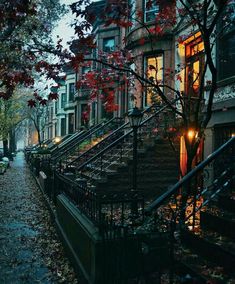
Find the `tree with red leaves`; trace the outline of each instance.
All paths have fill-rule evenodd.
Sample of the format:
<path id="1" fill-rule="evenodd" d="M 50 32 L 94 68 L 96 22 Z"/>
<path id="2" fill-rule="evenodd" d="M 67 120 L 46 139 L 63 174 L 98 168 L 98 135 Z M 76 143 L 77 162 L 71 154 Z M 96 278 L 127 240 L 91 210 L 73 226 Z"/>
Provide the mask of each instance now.
<path id="1" fill-rule="evenodd" d="M 145 90 L 150 87 L 178 118 L 180 129 L 185 142 L 187 153 L 187 160 L 186 171 L 182 175 L 187 173 L 192 169 L 199 147 L 205 138 L 205 130 L 212 115 L 213 98 L 217 89 L 218 73 L 214 57 L 215 46 L 221 35 L 230 25 L 234 25 L 234 17 L 230 17 L 231 12 L 234 16 L 234 2 L 230 0 L 219 0 L 215 1 L 209 0 L 198 1 L 188 0 L 167 1 L 161 0 L 150 0 L 146 2 L 146 11 L 150 11 L 154 7 L 157 14 L 151 13 L 151 24 L 145 24 L 143 9 L 135 5 L 136 1 L 126 1 L 110 0 L 93 3 L 87 0 L 81 0 L 71 5 L 72 12 L 76 15 L 78 20 L 74 25 L 79 39 L 78 44 L 83 42 L 83 46 L 72 59 L 73 65 L 78 69 L 86 62 L 97 62 L 99 70 L 95 69 L 81 79 L 78 86 L 87 85 L 91 90 L 91 99 L 98 94 L 104 96 L 102 91 L 115 84 L 115 75 L 127 84 L 133 84 L 140 87 L 135 90 Z M 148 51 L 154 53 L 160 40 L 168 35 L 170 37 L 176 37 L 176 49 L 180 48 L 184 49 L 189 48 L 197 59 L 203 53 L 203 57 L 200 70 L 188 69 L 186 78 L 181 77 L 188 67 L 182 61 L 175 67 L 164 69 L 162 79 L 157 78 L 160 70 L 157 65 L 146 71 L 155 75 L 150 77 L 144 72 L 139 63 L 144 55 L 133 47 L 139 45 L 146 46 L 148 43 Z M 95 47 L 95 42 L 89 32 L 99 24 L 102 28 L 117 26 L 122 30 L 127 37 L 123 37 L 117 51 L 107 53 Z M 178 98 L 178 104 L 173 106 L 169 100 L 173 97 Z M 187 134 L 193 128 L 196 134 L 192 137 Z M 89 54 L 97 54 L 94 58 L 83 50 L 89 50 Z M 109 99 L 105 102 L 112 105 L 113 101 Z M 110 81 L 106 79 L 112 73 Z M 205 93 L 207 89 L 207 98 L 205 101 Z M 139 37 L 135 37 L 137 29 Z M 90 49 L 97 49 L 92 53 Z M 182 91 L 181 84 L 185 85 Z M 206 87 L 206 81 L 210 83 Z"/>
<path id="2" fill-rule="evenodd" d="M 147 2 L 148 6 L 158 5 L 160 8 L 159 12 L 153 20 L 151 25 L 146 25 L 143 19 L 143 12 L 136 10 L 131 14 L 133 8 L 125 1 L 121 1 L 113 0 L 103 1 L 99 7 L 100 13 L 98 14 L 96 9 L 97 5 L 85 0 L 81 0 L 71 5 L 72 12 L 76 14 L 78 19 L 75 25 L 75 30 L 79 38 L 78 44 L 83 42 L 83 46 L 72 59 L 73 65 L 77 68 L 87 62 L 95 61 L 99 64 L 101 68 L 92 70 L 83 77 L 79 83 L 78 86 L 87 85 L 92 91 L 91 99 L 99 92 L 109 85 L 114 85 L 115 78 L 125 77 L 129 84 L 135 77 L 141 85 L 143 89 L 149 86 L 153 87 L 164 102 L 168 104 L 171 110 L 181 118 L 186 133 L 191 127 L 196 128 L 198 133 L 197 138 L 192 144 L 185 134 L 185 139 L 188 151 L 190 152 L 188 170 L 191 168 L 192 160 L 196 153 L 201 140 L 204 136 L 204 131 L 211 117 L 212 104 L 215 91 L 217 87 L 217 70 L 213 58 L 213 49 L 216 41 L 224 28 L 225 27 L 218 28 L 217 23 L 228 8 L 231 1 L 227 0 L 217 1 L 217 4 L 210 0 L 205 0 L 200 2 L 179 0 L 175 1 L 151 0 Z M 186 66 L 180 65 L 176 71 L 174 67 L 170 70 L 164 70 L 165 74 L 165 81 L 156 79 L 150 80 L 142 71 L 138 71 L 138 64 L 136 61 L 140 58 L 140 54 L 133 54 L 129 48 L 131 42 L 118 46 L 119 50 L 107 53 L 100 50 L 96 50 L 97 57 L 89 57 L 83 50 L 97 49 L 88 31 L 92 30 L 92 26 L 96 21 L 100 21 L 106 26 L 116 25 L 122 28 L 131 27 L 135 25 L 138 29 L 142 28 L 142 36 L 139 41 L 139 44 L 149 43 L 151 51 L 154 52 L 155 44 L 159 40 L 170 31 L 170 32 L 177 27 L 187 26 L 185 35 L 180 35 L 178 39 L 179 43 L 185 45 L 187 39 L 197 32 L 200 33 L 204 45 L 205 63 L 199 74 L 195 74 L 192 84 L 200 78 L 200 84 L 194 95 L 197 99 L 195 104 L 196 114 L 192 119 L 192 114 L 188 113 L 186 109 L 187 104 L 190 97 L 186 90 L 182 92 L 174 86 L 166 84 L 170 80 L 182 82 L 180 71 L 184 70 Z M 202 106 L 204 99 L 205 76 L 208 72 L 211 73 L 211 80 L 208 104 Z M 166 94 L 170 92 L 179 99 L 181 107 L 177 108 L 171 104 Z M 226 15 L 227 24 L 234 24 L 229 21 L 229 15 Z M 204 107 L 206 107 L 206 115 L 202 115 L 204 111 Z M 155 70 L 156 78 L 159 70 Z M 133 39 L 125 39 L 129 41 Z M 134 64 L 137 68 L 133 68 Z"/>
<path id="3" fill-rule="evenodd" d="M 0 4 L 0 47 L 1 51 L 0 62 L 0 89 L 1 87 L 0 99 L 9 99 L 18 85 L 22 85 L 26 87 L 33 86 L 34 82 L 34 72 L 45 71 L 48 75 L 48 77 L 52 77 L 56 75 L 49 63 L 45 63 L 45 56 L 48 52 L 56 54 L 56 49 L 52 43 L 49 35 L 53 28 L 54 24 L 64 12 L 64 6 L 60 5 L 59 1 L 47 0 L 38 1 L 20 0 L 15 1 L 11 0 L 7 0 Z M 38 69 L 40 65 L 40 71 Z"/>

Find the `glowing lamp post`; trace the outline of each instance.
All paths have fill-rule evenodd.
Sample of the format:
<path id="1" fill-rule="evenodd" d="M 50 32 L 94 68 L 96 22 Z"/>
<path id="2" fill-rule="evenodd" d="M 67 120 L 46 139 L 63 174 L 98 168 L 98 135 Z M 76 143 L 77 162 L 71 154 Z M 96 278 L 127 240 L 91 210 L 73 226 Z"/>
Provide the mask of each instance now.
<path id="1" fill-rule="evenodd" d="M 60 143 L 61 139 L 60 137 L 55 137 L 54 139 L 54 143 L 57 145 Z"/>
<path id="2" fill-rule="evenodd" d="M 197 139 L 198 133 L 198 132 L 193 129 L 189 129 L 187 133 L 188 138 L 191 143 L 196 137 Z"/>

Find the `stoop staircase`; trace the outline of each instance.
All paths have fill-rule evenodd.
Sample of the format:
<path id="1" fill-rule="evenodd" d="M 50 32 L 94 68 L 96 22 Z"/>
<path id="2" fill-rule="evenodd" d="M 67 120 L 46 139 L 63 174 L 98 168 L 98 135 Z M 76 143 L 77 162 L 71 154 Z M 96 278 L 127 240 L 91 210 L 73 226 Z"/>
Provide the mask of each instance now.
<path id="1" fill-rule="evenodd" d="M 169 186 L 174 184 L 177 182 L 179 173 L 178 165 L 179 165 L 177 158 L 179 153 L 179 143 L 175 143 L 176 150 L 172 149 L 168 140 L 160 139 L 153 144 L 139 149 L 138 154 L 137 180 L 138 186 L 138 190 L 142 191 L 146 199 L 151 199 L 163 193 Z M 118 160 L 114 160 L 116 155 L 110 155 L 106 161 L 102 162 L 108 164 L 111 159 L 113 159 L 113 163 L 103 172 L 101 177 L 99 174 L 93 176 L 93 171 L 97 172 L 97 169 L 86 167 L 81 176 L 87 179 L 96 187 L 95 191 L 104 193 L 107 191 L 115 192 L 128 191 L 132 189 L 132 177 L 133 167 L 132 152 L 130 151 L 129 155 L 122 157 L 122 161 Z"/>
<path id="2" fill-rule="evenodd" d="M 78 183 L 84 189 L 92 191 L 98 194 L 104 194 L 110 192 L 130 192 L 132 188 L 133 156 L 133 132 L 129 127 L 129 123 L 124 123 L 109 135 L 100 140 L 100 142 L 95 144 L 86 151 L 80 151 L 75 158 L 68 161 L 66 167 L 71 170 L 74 174 L 64 172 L 65 176 Z M 162 129 L 160 116 L 166 110 L 167 106 L 158 107 L 158 109 L 152 107 L 144 111 L 144 118 L 138 133 L 138 170 L 137 168 L 138 191 L 143 191 L 144 197 L 149 200 L 159 195 L 178 180 L 179 171 L 178 167 L 179 163 L 178 159 L 179 155 L 179 142 L 174 140 L 174 149 L 166 138 L 161 138 L 161 134 L 156 133 L 155 129 Z"/>
<path id="3" fill-rule="evenodd" d="M 233 191 L 219 194 L 216 199 L 207 207 L 200 212 L 200 226 L 192 232 L 188 231 L 185 231 L 182 237 L 181 258 L 181 272 L 188 277 L 182 277 L 182 279 L 187 278 L 195 283 L 231 283 L 235 283 L 235 191 L 233 187 Z"/>
<path id="4" fill-rule="evenodd" d="M 78 155 L 92 147 L 95 144 L 102 140 L 109 135 L 121 125 L 123 124 L 124 120 L 121 118 L 113 118 L 106 122 L 103 122 L 94 126 L 87 130 L 83 130 L 78 132 L 76 132 L 63 143 L 59 144 L 57 148 L 52 152 L 52 164 L 55 165 L 61 169 L 66 169 L 67 165 L 72 161 L 77 158 Z"/>
<path id="5" fill-rule="evenodd" d="M 172 266 L 167 267 L 167 271 L 168 278 L 167 282 L 161 281 L 155 283 L 193 283 L 200 284 L 207 283 L 220 284 L 225 283 L 230 284 L 235 283 L 235 175 L 234 169 L 235 163 L 235 136 L 218 149 L 170 189 L 152 203 L 146 209 L 147 215 L 151 215 L 145 221 L 145 226 L 141 225 L 142 229 L 147 227 L 154 228 L 158 231 L 164 231 L 170 233 L 172 257 Z M 198 188 L 197 194 L 195 198 L 189 198 L 186 207 L 186 216 L 184 221 L 180 220 L 180 216 L 182 208 L 180 204 L 181 189 L 188 185 L 190 181 L 199 176 L 205 178 L 202 186 Z M 209 174 L 207 174 L 212 165 L 213 171 Z M 153 217 L 155 221 L 153 227 Z"/>
<path id="6" fill-rule="evenodd" d="M 86 216 L 98 228 L 104 243 L 108 247 L 109 242 L 113 242 L 114 253 L 107 249 L 107 264 L 110 268 L 103 271 L 104 283 L 117 284 L 128 284 L 183 283 L 210 284 L 235 283 L 235 171 L 235 136 L 229 140 L 178 182 L 178 162 L 176 158 L 179 153 L 179 142 L 174 141 L 175 151 L 166 139 L 159 139 L 160 135 L 153 129 L 161 129 L 161 113 L 168 107 L 164 106 L 159 109 L 155 109 L 146 113 L 138 134 L 138 189 L 143 193 L 144 199 L 138 195 L 130 195 L 132 183 L 132 156 L 133 134 L 126 124 L 122 125 L 101 141 L 67 162 L 66 167 L 73 169 L 73 173 L 57 173 L 56 182 L 60 192 L 66 195 L 79 210 L 81 214 Z M 194 187 L 196 179 L 202 181 L 192 190 L 197 194 L 188 197 L 186 206 L 182 208 L 181 198 L 189 184 Z M 127 244 L 130 237 L 136 245 L 134 257 L 128 256 L 131 261 L 126 261 Z M 125 265 L 130 265 L 133 261 L 137 266 L 133 270 L 133 276 L 121 276 L 126 270 Z M 182 209 L 186 210 L 186 217 L 182 219 Z M 117 239 L 122 246 L 114 246 Z M 119 263 L 124 263 L 124 267 L 119 267 Z"/>

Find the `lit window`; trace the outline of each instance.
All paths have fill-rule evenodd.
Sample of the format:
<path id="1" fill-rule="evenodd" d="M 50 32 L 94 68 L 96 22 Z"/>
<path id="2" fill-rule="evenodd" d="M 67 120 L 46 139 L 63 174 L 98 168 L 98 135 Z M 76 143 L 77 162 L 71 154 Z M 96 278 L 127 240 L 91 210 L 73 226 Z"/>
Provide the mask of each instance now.
<path id="1" fill-rule="evenodd" d="M 106 52 L 111 52 L 115 50 L 115 41 L 114 37 L 110 38 L 107 38 L 103 39 L 103 51 Z"/>
<path id="2" fill-rule="evenodd" d="M 148 79 L 154 83 L 161 83 L 163 80 L 163 55 L 161 54 L 157 54 L 159 55 L 146 57 L 146 65 L 145 63 L 146 69 L 146 74 Z M 161 100 L 156 90 L 153 86 L 147 86 L 147 89 L 144 100 L 144 105 L 147 106 L 151 105 L 151 104 L 160 102 Z"/>
<path id="3" fill-rule="evenodd" d="M 193 36 L 185 42 L 185 58 L 186 64 L 185 85 L 185 89 L 186 95 L 193 97 L 197 97 L 200 85 L 202 72 L 204 65 L 204 44 L 200 35 L 199 33 L 197 36 Z"/>
<path id="4" fill-rule="evenodd" d="M 156 2 L 156 0 L 145 0 L 145 22 L 150 22 L 155 20 L 156 18 L 156 16 L 159 12 L 159 6 Z"/>

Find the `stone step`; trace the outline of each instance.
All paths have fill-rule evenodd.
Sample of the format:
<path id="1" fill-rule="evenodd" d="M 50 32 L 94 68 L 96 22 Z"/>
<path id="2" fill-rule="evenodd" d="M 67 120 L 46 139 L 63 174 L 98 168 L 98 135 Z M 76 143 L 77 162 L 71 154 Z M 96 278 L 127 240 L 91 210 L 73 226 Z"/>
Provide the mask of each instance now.
<path id="1" fill-rule="evenodd" d="M 214 263 L 203 258 L 199 255 L 183 245 L 180 249 L 181 258 L 177 262 L 177 269 L 176 275 L 177 275 L 176 279 L 177 283 L 186 283 L 203 284 L 212 283 L 216 284 L 229 283 L 233 283 L 234 279 L 233 275 L 229 275 L 222 266 L 219 266 Z"/>
<path id="2" fill-rule="evenodd" d="M 224 210 L 230 211 L 234 213 L 235 213 L 235 193 L 231 193 L 233 194 L 225 195 L 219 195 L 218 202 L 218 206 L 221 206 L 219 207 L 226 209 Z"/>
<path id="3" fill-rule="evenodd" d="M 235 216 L 233 213 L 223 210 L 222 210 L 216 206 L 209 206 L 211 207 L 206 210 L 201 212 L 200 214 L 201 226 L 202 229 L 209 229 L 214 230 L 214 231 L 231 238 L 235 240 Z"/>
<path id="4" fill-rule="evenodd" d="M 199 230 L 197 234 L 187 231 L 182 234 L 182 239 L 184 244 L 188 246 L 193 251 L 199 254 L 204 258 L 210 261 L 214 262 L 218 265 L 222 266 L 226 272 L 234 273 L 235 261 L 235 246 L 233 241 L 229 238 L 222 236 L 214 231 L 204 230 Z"/>
<path id="5" fill-rule="evenodd" d="M 146 187 L 146 183 L 142 184 L 138 184 L 138 190 L 142 192 L 146 200 L 150 200 L 151 201 L 155 199 L 165 192 L 169 187 L 169 183 L 165 184 L 163 184 L 160 186 L 156 186 L 156 184 L 155 183 L 149 184 Z M 113 185 L 109 185 L 105 182 L 102 182 L 101 179 L 97 185 L 96 183 L 96 188 L 97 192 L 101 192 L 114 191 L 120 192 L 127 191 L 131 190 L 132 186 L 132 182 L 128 183 L 120 185 L 121 184 Z"/>

